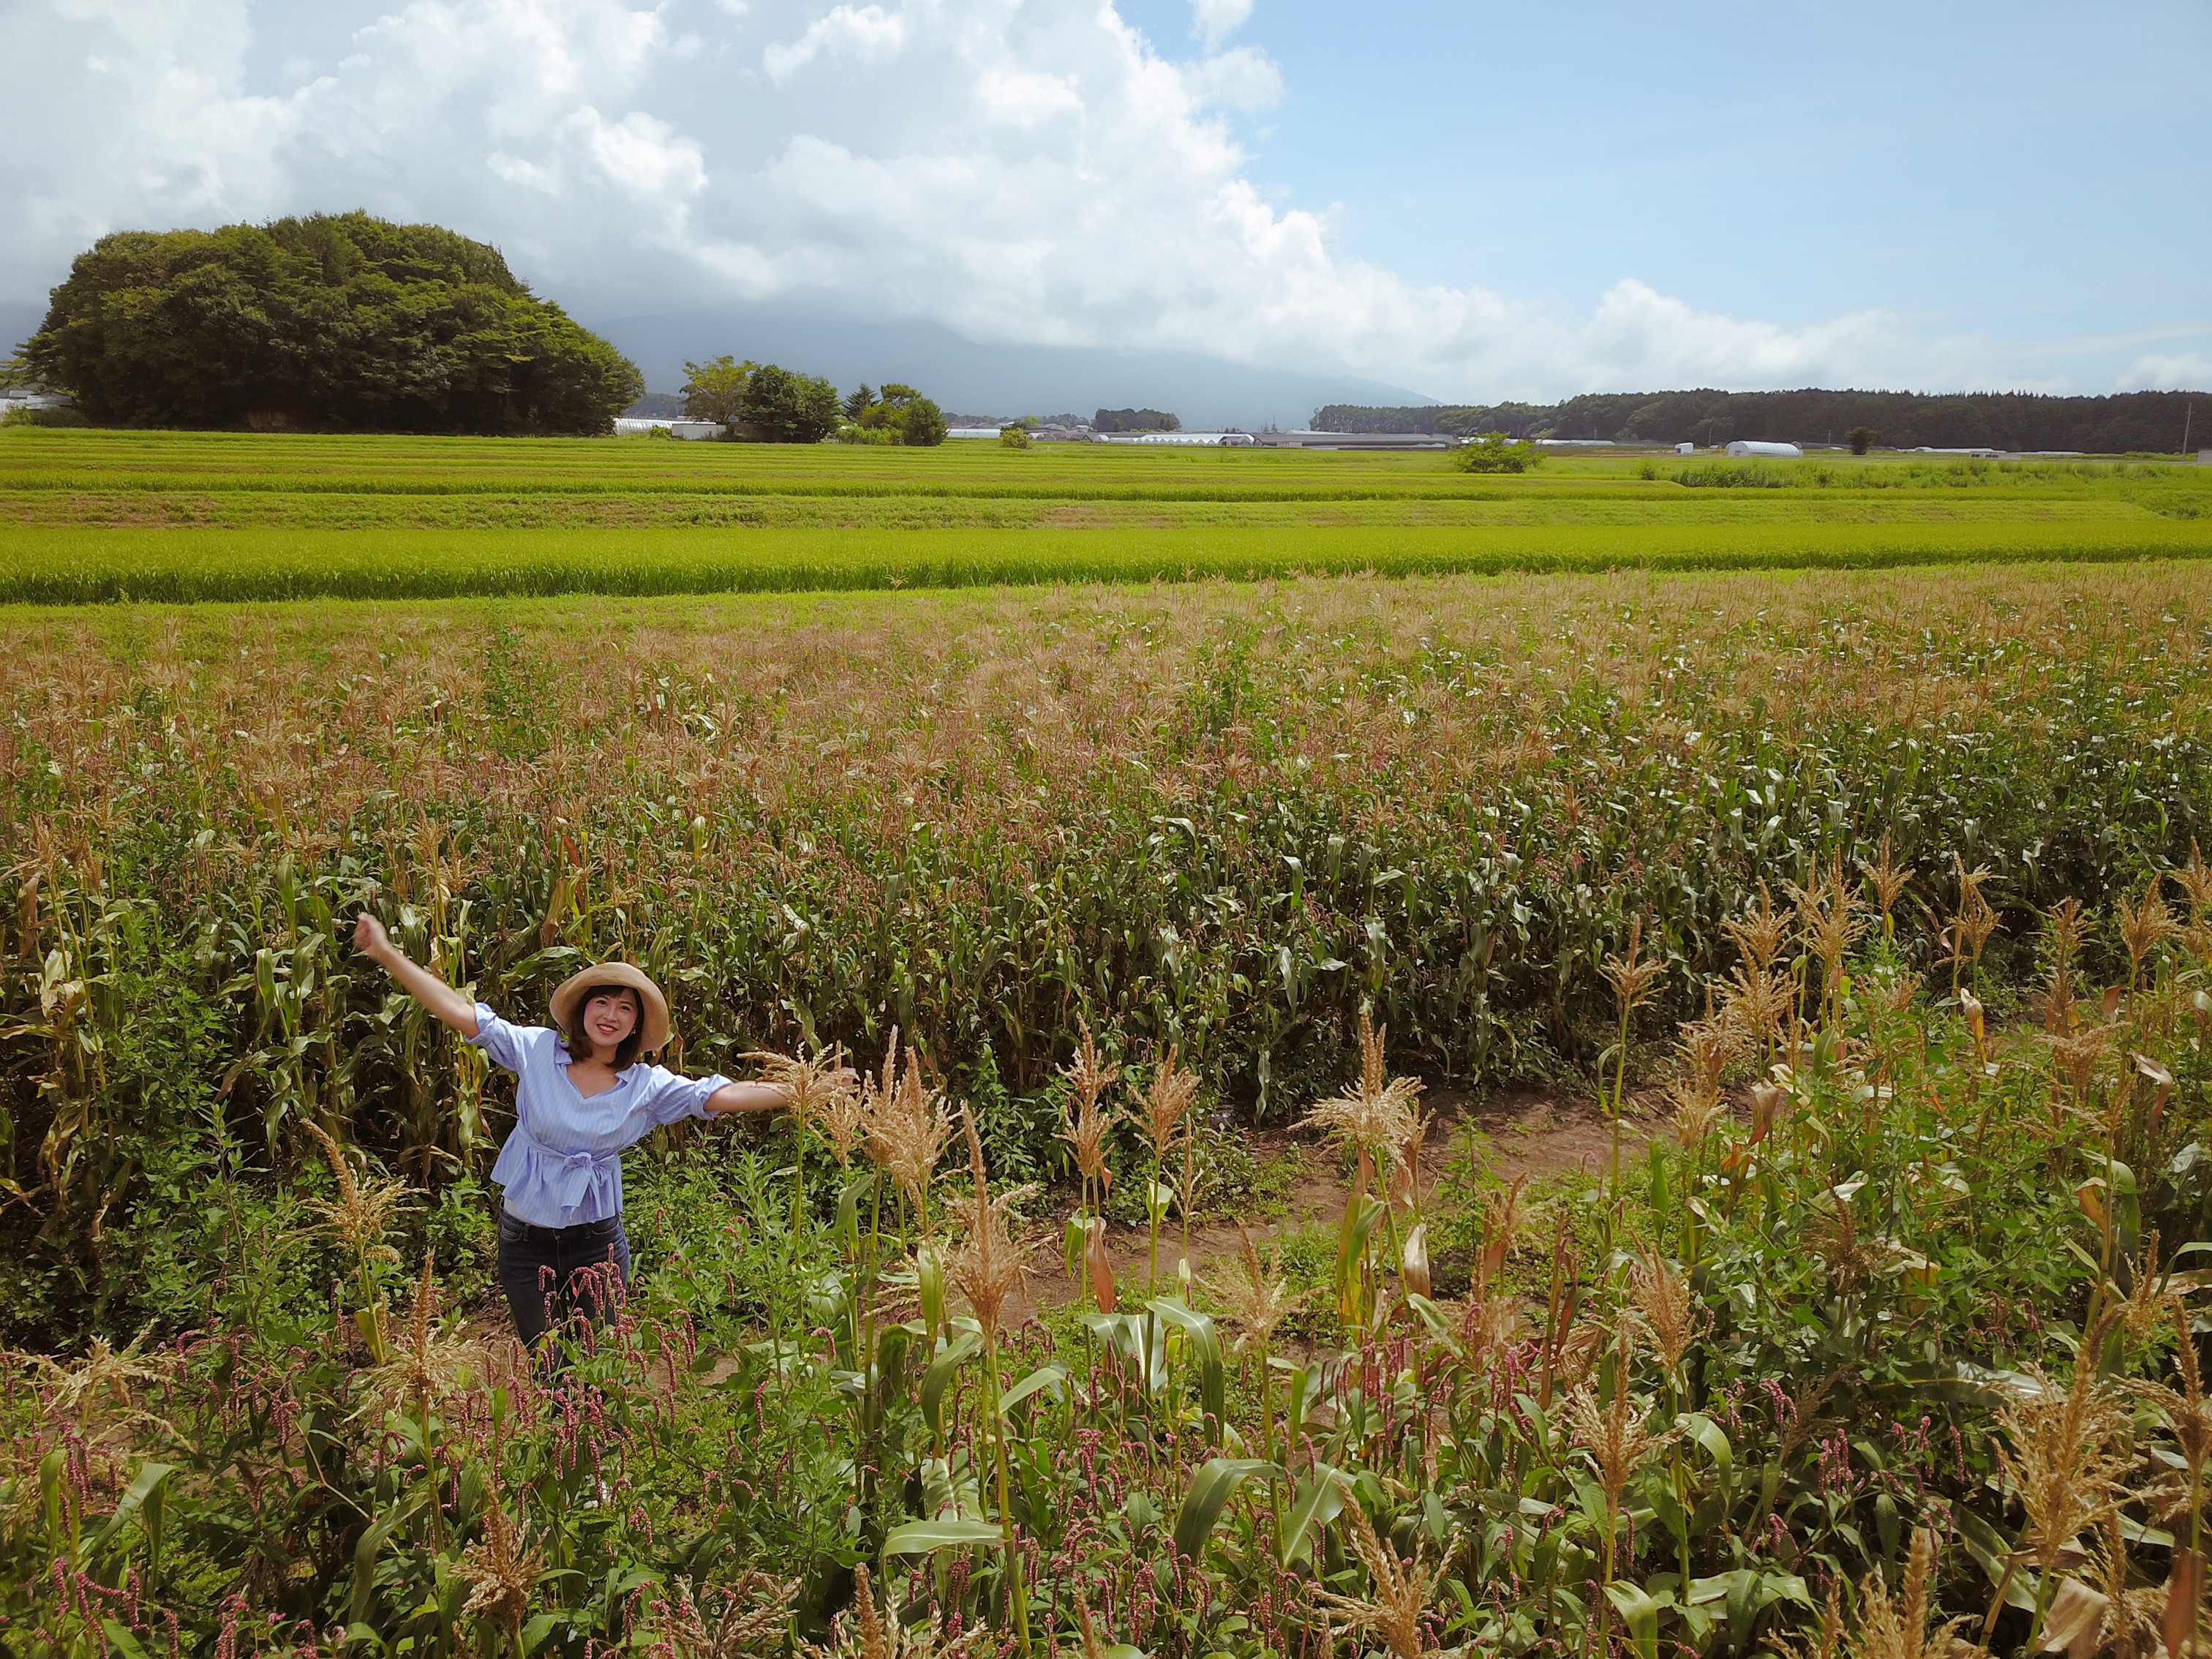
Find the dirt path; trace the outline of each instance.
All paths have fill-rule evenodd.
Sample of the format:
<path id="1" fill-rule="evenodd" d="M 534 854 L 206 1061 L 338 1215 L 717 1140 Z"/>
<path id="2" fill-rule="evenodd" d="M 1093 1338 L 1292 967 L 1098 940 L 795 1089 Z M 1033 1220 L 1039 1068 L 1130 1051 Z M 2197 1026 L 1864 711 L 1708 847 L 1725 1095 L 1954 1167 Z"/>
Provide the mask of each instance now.
<path id="1" fill-rule="evenodd" d="M 1603 1167 L 1611 1146 L 1610 1128 L 1595 1104 L 1539 1091 L 1512 1092 L 1475 1102 L 1449 1091 L 1431 1089 L 1423 1100 L 1436 1114 L 1419 1158 L 1423 1194 L 1436 1191 L 1469 1122 L 1491 1139 L 1489 1167 L 1504 1181 Z M 1264 1161 L 1292 1155 L 1302 1164 L 1285 1203 L 1246 1223 L 1256 1246 L 1319 1224 L 1332 1224 L 1343 1215 L 1349 1189 L 1334 1158 L 1319 1140 L 1277 1130 L 1250 1132 L 1255 1154 Z M 1003 1318 L 1015 1327 L 1040 1310 L 1074 1302 L 1079 1287 L 1066 1278 L 1056 1249 L 1071 1206 L 1062 1206 L 1044 1216 L 1043 1243 L 1033 1261 L 1035 1273 L 1026 1287 L 1010 1298 Z M 1243 1243 L 1235 1222 L 1215 1222 L 1192 1230 L 1188 1252 L 1192 1275 L 1200 1279 L 1242 1270 Z M 1107 1243 L 1117 1285 L 1140 1289 L 1147 1276 L 1149 1239 L 1145 1228 L 1110 1225 Z M 1174 1279 L 1184 1255 L 1181 1227 L 1170 1222 L 1161 1234 L 1159 1271 L 1163 1284 Z M 1650 1121 L 1632 1094 L 1623 1122 L 1623 1149 L 1641 1146 L 1650 1132 Z"/>
<path id="2" fill-rule="evenodd" d="M 1609 1127 L 1594 1103 L 1540 1091 L 1511 1091 L 1477 1102 L 1450 1090 L 1430 1089 L 1423 1101 L 1435 1114 L 1419 1158 L 1424 1198 L 1437 1191 L 1468 1123 L 1490 1139 L 1489 1169 L 1504 1181 L 1603 1167 L 1611 1145 Z M 1257 1246 L 1316 1224 L 1332 1226 L 1342 1215 L 1349 1190 L 1334 1157 L 1319 1139 L 1281 1129 L 1248 1131 L 1255 1155 L 1264 1163 L 1289 1156 L 1300 1165 L 1284 1201 L 1246 1223 Z M 1017 1328 L 1042 1310 L 1064 1306 L 1078 1298 L 1078 1286 L 1066 1277 L 1058 1244 L 1073 1204 L 1063 1200 L 1037 1214 L 1032 1278 L 1009 1298 L 1002 1316 L 1006 1328 Z M 1194 1278 L 1211 1278 L 1242 1271 L 1242 1240 L 1236 1223 L 1216 1221 L 1193 1230 L 1188 1250 Z M 1115 1279 L 1127 1297 L 1140 1291 L 1147 1274 L 1149 1240 L 1144 1227 L 1110 1226 L 1108 1243 Z M 1624 1152 L 1640 1148 L 1653 1130 L 1652 1102 L 1640 1102 L 1632 1091 L 1622 1127 Z M 467 1322 L 472 1334 L 512 1340 L 506 1309 L 494 1293 Z M 1181 1227 L 1171 1223 L 1161 1234 L 1160 1276 L 1171 1284 L 1184 1255 Z M 718 1382 L 736 1363 L 725 1359 L 708 1379 Z"/>

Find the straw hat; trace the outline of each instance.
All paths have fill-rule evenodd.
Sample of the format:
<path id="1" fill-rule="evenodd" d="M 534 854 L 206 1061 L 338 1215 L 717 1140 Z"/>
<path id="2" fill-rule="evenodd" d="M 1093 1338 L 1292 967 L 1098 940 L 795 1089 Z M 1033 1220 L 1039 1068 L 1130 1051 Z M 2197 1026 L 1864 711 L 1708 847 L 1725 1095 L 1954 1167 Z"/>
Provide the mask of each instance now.
<path id="1" fill-rule="evenodd" d="M 665 996 L 652 979 L 636 967 L 623 962 L 611 962 L 583 969 L 562 983 L 550 996 L 550 1011 L 556 1024 L 565 1032 L 570 1028 L 573 1013 L 586 991 L 603 987 L 624 987 L 637 992 L 641 1008 L 642 1052 L 656 1053 L 667 1044 L 670 1030 L 670 1017 Z"/>

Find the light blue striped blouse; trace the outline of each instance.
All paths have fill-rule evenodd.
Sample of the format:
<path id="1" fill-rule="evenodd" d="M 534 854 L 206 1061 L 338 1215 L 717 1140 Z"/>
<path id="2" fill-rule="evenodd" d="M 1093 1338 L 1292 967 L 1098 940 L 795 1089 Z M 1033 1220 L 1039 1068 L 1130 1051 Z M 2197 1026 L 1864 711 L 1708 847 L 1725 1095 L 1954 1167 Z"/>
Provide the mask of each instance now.
<path id="1" fill-rule="evenodd" d="M 496 1064 L 517 1076 L 516 1121 L 493 1168 L 491 1179 L 503 1188 L 505 1208 L 519 1220 L 539 1226 L 560 1227 L 615 1217 L 623 1210 L 621 1153 L 654 1128 L 688 1117 L 706 1116 L 705 1101 L 729 1080 L 720 1075 L 690 1079 L 658 1065 L 635 1063 L 619 1073 L 612 1088 L 586 1099 L 568 1079 L 569 1055 L 558 1033 L 550 1028 L 511 1024 L 479 1001 L 475 1042 Z"/>

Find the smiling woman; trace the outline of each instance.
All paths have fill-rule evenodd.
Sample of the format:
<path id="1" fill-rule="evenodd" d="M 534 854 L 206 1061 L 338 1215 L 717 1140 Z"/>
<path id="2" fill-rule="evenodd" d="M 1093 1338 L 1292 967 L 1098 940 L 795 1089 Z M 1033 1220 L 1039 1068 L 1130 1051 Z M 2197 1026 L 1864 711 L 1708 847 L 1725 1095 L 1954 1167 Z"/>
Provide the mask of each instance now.
<path id="1" fill-rule="evenodd" d="M 490 1175 L 504 1194 L 499 1227 L 499 1275 L 518 1333 L 530 1347 L 539 1350 L 548 1332 L 605 1318 L 621 1300 L 629 1278 L 629 1249 L 623 1224 L 622 1152 L 656 1128 L 687 1118 L 780 1109 L 792 1103 L 792 1091 L 781 1085 L 732 1081 L 718 1074 L 694 1079 L 638 1057 L 665 1047 L 671 1030 L 665 995 L 647 975 L 625 962 L 598 964 L 574 975 L 554 992 L 550 1005 L 557 1029 L 514 1024 L 400 952 L 376 917 L 364 912 L 356 922 L 355 943 L 428 1010 L 516 1078 L 516 1121 Z"/>

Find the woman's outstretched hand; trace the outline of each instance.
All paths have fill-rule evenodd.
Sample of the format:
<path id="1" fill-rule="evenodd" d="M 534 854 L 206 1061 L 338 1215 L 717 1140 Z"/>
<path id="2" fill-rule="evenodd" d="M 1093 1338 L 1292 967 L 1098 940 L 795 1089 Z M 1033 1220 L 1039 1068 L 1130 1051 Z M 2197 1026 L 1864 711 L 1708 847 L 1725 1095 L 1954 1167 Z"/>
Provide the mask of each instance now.
<path id="1" fill-rule="evenodd" d="M 380 960 L 392 949 L 387 931 L 378 918 L 368 911 L 363 911 L 356 919 L 354 930 L 354 942 L 356 947 L 373 959 Z"/>
<path id="2" fill-rule="evenodd" d="M 430 969 L 411 961 L 392 941 L 386 927 L 375 916 L 365 911 L 356 919 L 353 939 L 358 950 L 386 969 L 440 1021 L 466 1036 L 474 1037 L 479 1030 L 475 1004 Z"/>

